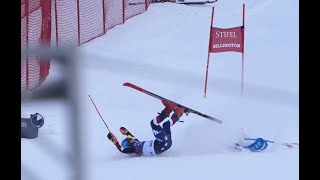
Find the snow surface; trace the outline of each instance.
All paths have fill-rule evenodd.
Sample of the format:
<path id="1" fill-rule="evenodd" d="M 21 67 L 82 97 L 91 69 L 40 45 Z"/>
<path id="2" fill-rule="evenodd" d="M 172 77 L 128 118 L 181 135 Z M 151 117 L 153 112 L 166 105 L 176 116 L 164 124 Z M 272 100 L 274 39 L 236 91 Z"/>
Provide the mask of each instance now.
<path id="1" fill-rule="evenodd" d="M 232 147 L 241 137 L 241 127 L 249 137 L 261 137 L 279 142 L 299 142 L 299 88 L 298 11 L 299 5 L 297 0 L 220 0 L 216 3 L 203 6 L 189 6 L 170 3 L 151 4 L 147 12 L 130 19 L 124 24 L 109 30 L 107 34 L 80 47 L 82 57 L 79 61 L 81 68 L 81 86 L 78 90 L 81 103 L 81 115 L 84 121 L 83 142 L 87 170 L 86 178 L 91 180 L 128 178 L 144 180 L 199 179 L 215 179 L 219 180 L 240 179 L 279 180 L 299 180 L 299 149 L 284 147 L 274 144 L 264 152 L 255 153 L 247 152 L 236 152 Z M 22 117 L 27 117 L 32 113 L 38 112 L 44 116 L 45 124 L 39 130 L 39 137 L 35 139 L 21 139 L 22 180 L 34 180 L 38 179 L 55 180 L 71 179 L 73 175 L 69 163 L 72 142 L 68 114 L 69 105 L 62 101 L 22 102 Z M 156 157 L 137 157 L 121 154 L 107 138 L 107 130 L 93 106 L 88 96 L 90 94 L 107 124 L 120 141 L 123 137 L 118 130 L 120 126 L 125 126 L 141 140 L 154 139 L 149 123 L 164 107 L 159 100 L 130 88 L 121 85 L 125 82 L 130 82 L 162 96 L 222 120 L 222 125 L 193 114 L 182 117 L 183 123 L 178 123 L 172 127 L 173 145 L 168 151 Z M 215 8 L 214 26 L 224 28 L 242 25 L 242 3 L 246 3 L 244 85 L 244 92 L 241 97 L 241 53 L 227 53 L 211 54 L 208 83 L 207 98 L 203 98 L 211 11 L 213 4 Z M 61 77 L 61 69 L 54 61 L 48 79 L 43 86 Z"/>

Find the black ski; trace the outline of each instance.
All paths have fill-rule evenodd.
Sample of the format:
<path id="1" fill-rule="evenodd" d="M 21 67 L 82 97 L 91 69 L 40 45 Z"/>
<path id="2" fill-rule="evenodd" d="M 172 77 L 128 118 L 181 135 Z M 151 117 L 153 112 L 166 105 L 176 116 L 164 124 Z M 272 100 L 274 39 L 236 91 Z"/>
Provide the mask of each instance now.
<path id="1" fill-rule="evenodd" d="M 130 83 L 127 82 L 122 85 L 124 86 L 130 87 L 132 88 L 139 91 L 149 95 L 158 99 L 163 100 L 169 101 L 176 104 L 181 107 L 183 107 L 187 110 L 185 110 L 186 114 L 190 113 L 194 113 L 195 114 L 211 120 L 216 122 L 222 124 L 222 121 L 218 119 L 202 113 L 198 111 L 192 109 L 188 107 L 184 106 L 180 104 L 165 98 L 153 93 L 142 88 Z"/>

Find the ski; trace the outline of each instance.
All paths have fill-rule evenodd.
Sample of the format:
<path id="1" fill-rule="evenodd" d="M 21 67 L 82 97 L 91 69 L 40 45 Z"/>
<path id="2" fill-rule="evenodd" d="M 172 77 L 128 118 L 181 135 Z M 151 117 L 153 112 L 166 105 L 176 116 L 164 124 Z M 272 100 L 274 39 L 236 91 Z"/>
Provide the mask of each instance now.
<path id="1" fill-rule="evenodd" d="M 299 143 L 283 143 L 281 144 L 290 148 L 299 147 Z"/>
<path id="2" fill-rule="evenodd" d="M 176 104 L 181 107 L 183 107 L 187 110 L 185 110 L 186 114 L 191 113 L 201 116 L 208 119 L 216 122 L 222 124 L 222 121 L 218 119 L 202 113 L 198 111 L 192 109 L 188 107 L 184 106 L 180 104 L 165 98 L 151 92 L 142 88 L 130 83 L 127 82 L 122 85 L 125 86 L 126 86 L 134 89 L 149 95 L 156 98 L 160 100 L 164 100 L 169 101 Z"/>

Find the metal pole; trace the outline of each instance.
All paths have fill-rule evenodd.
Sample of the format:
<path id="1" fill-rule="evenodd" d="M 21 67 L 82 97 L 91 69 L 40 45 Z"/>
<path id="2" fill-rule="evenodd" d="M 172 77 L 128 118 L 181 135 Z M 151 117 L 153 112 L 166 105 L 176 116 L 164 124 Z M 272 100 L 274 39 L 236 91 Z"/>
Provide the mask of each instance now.
<path id="1" fill-rule="evenodd" d="M 79 99 L 79 93 L 78 74 L 79 76 L 78 69 L 78 62 L 77 64 L 78 59 L 75 59 L 76 55 L 73 53 L 67 55 L 64 60 L 65 60 L 67 65 L 65 73 L 68 75 L 67 80 L 67 87 L 69 104 L 71 108 L 71 114 L 69 124 L 70 128 L 70 134 L 72 146 L 72 156 L 73 154 L 72 162 L 72 166 L 74 174 L 74 180 L 87 180 L 84 165 L 83 149 L 82 142 L 82 134 L 83 136 L 82 127 L 83 129 L 82 123 L 80 107 L 81 105 Z"/>
<path id="2" fill-rule="evenodd" d="M 212 41 L 211 36 L 211 32 L 213 24 L 214 12 L 214 7 L 212 7 L 212 14 L 211 18 L 210 31 L 209 38 L 208 53 L 207 59 L 206 74 L 205 81 L 204 94 L 204 98 L 206 98 L 207 83 L 208 77 L 209 62 L 210 58 L 210 48 Z"/>

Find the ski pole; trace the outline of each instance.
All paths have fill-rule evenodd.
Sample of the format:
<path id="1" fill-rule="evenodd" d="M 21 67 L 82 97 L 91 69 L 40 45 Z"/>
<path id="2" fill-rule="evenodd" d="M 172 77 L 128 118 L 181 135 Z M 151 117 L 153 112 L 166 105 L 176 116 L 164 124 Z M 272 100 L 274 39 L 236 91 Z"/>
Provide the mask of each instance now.
<path id="1" fill-rule="evenodd" d="M 257 139 L 251 138 L 245 138 L 245 140 L 255 140 Z"/>
<path id="2" fill-rule="evenodd" d="M 89 96 L 89 97 L 95 108 L 100 117 L 107 128 L 109 132 L 110 134 L 111 132 L 106 123 L 101 115 L 94 102 L 90 95 Z"/>
<path id="3" fill-rule="evenodd" d="M 277 144 L 281 143 L 280 144 L 290 147 L 293 147 L 295 145 L 299 146 L 299 143 L 294 143 L 282 142 L 278 142 L 267 140 L 265 141 L 272 143 Z"/>
<path id="4" fill-rule="evenodd" d="M 269 140 L 263 139 L 267 142 L 272 143 L 276 143 L 276 142 Z M 245 140 L 257 140 L 254 138 L 245 138 Z M 284 144 L 283 142 L 282 144 Z"/>

